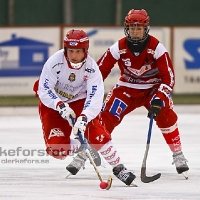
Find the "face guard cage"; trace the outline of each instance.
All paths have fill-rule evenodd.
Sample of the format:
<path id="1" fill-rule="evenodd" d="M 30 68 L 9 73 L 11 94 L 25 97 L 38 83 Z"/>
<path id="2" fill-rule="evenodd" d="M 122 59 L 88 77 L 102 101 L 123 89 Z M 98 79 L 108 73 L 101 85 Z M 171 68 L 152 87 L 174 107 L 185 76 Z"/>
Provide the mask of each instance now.
<path id="1" fill-rule="evenodd" d="M 124 26 L 124 31 L 126 38 L 127 36 L 128 41 L 129 41 L 134 44 L 139 44 L 143 42 L 147 39 L 150 28 L 149 24 L 142 24 L 137 22 L 131 23 L 126 23 L 125 21 Z M 141 39 L 137 38 L 131 38 L 130 34 L 129 29 L 130 26 L 135 27 L 139 26 L 143 26 L 144 28 L 144 34 L 142 38 Z"/>

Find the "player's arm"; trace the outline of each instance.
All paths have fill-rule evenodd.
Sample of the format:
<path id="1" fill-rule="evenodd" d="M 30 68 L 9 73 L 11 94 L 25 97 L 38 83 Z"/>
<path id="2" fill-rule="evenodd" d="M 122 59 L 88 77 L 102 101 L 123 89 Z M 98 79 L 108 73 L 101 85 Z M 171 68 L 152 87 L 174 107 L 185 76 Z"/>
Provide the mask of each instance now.
<path id="1" fill-rule="evenodd" d="M 154 98 L 151 102 L 151 105 L 147 115 L 150 119 L 152 115 L 153 116 L 156 117 L 159 113 L 161 109 L 164 105 L 163 101 L 164 97 L 168 97 L 169 99 L 172 90 L 174 86 L 175 82 L 174 72 L 172 63 L 168 53 L 163 45 L 159 43 L 159 44 L 156 50 L 156 56 L 155 54 L 156 60 L 156 65 L 158 66 L 159 74 L 161 78 L 161 82 L 159 86 L 158 90 Z"/>
<path id="2" fill-rule="evenodd" d="M 93 71 L 90 75 L 87 81 L 87 86 L 86 91 L 87 89 L 87 96 L 84 105 L 83 109 L 80 116 L 78 117 L 73 129 L 73 132 L 76 136 L 79 130 L 82 134 L 84 134 L 87 124 L 98 115 L 101 109 L 103 101 L 104 93 L 104 88 L 102 76 L 100 71 L 97 65 L 94 60 L 94 67 L 92 71 Z"/>
<path id="3" fill-rule="evenodd" d="M 167 51 L 164 46 L 160 43 L 159 44 L 156 50 L 156 57 L 157 55 L 156 62 L 157 67 L 158 65 L 159 74 L 161 78 L 161 82 L 159 88 L 158 87 L 158 92 L 156 96 L 162 99 L 162 97 L 163 95 L 169 97 L 169 95 L 170 95 L 175 83 L 175 76 L 173 66 L 169 55 Z"/>
<path id="4" fill-rule="evenodd" d="M 91 74 L 87 82 L 87 95 L 82 113 L 86 115 L 88 119 L 88 122 L 95 118 L 98 115 L 101 110 L 103 102 L 104 94 L 104 86 L 102 76 L 100 71 L 98 67 L 95 62 L 93 63 L 96 65 L 95 70 L 95 72 Z"/>
<path id="5" fill-rule="evenodd" d="M 97 62 L 98 65 L 102 75 L 104 81 L 110 73 L 115 64 L 120 58 L 118 43 L 117 41 L 116 43 L 111 46 L 103 55 Z"/>
<path id="6" fill-rule="evenodd" d="M 56 71 L 52 70 L 52 68 L 47 65 L 45 65 L 42 71 L 39 82 L 38 90 L 38 94 L 41 101 L 44 105 L 48 107 L 58 111 L 62 118 L 66 119 L 72 127 L 72 121 L 71 117 L 75 118 L 76 116 L 73 110 L 69 107 L 68 103 L 65 103 L 58 97 L 56 92 L 55 89 L 54 89 L 57 82 L 57 75 Z"/>
<path id="7" fill-rule="evenodd" d="M 55 88 L 56 82 L 57 84 L 57 79 L 56 72 L 53 71 L 48 63 L 48 61 L 44 66 L 40 76 L 38 88 L 38 95 L 42 103 L 46 106 L 55 110 L 56 110 L 56 107 L 59 101 L 61 101 L 59 97 L 57 95 L 54 88 Z"/>

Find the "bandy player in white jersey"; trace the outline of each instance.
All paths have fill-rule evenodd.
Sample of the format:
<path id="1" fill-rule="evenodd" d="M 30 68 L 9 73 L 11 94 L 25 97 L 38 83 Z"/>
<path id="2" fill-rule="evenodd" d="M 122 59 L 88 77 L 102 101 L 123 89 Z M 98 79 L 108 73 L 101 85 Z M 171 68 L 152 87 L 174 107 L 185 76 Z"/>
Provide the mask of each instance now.
<path id="1" fill-rule="evenodd" d="M 34 90 L 40 99 L 39 108 L 39 113 L 42 125 L 43 132 L 48 154 L 58 159 L 63 159 L 74 152 L 78 152 L 82 156 L 75 158 L 84 163 L 87 158 L 78 138 L 70 139 L 71 132 L 73 127 L 73 133 L 77 136 L 78 130 L 84 133 L 87 124 L 99 114 L 102 106 L 104 94 L 104 88 L 102 76 L 98 66 L 94 60 L 88 55 L 89 40 L 86 34 L 83 30 L 70 30 L 66 35 L 64 39 L 64 49 L 59 50 L 48 59 L 44 65 L 43 69 L 39 78 L 34 85 Z M 101 161 L 98 153 L 94 151 L 92 155 L 98 167 Z M 71 116 L 76 120 L 74 127 L 73 125 Z M 93 150 L 90 146 L 88 150 L 92 151 Z M 72 175 L 77 172 L 72 170 Z"/>

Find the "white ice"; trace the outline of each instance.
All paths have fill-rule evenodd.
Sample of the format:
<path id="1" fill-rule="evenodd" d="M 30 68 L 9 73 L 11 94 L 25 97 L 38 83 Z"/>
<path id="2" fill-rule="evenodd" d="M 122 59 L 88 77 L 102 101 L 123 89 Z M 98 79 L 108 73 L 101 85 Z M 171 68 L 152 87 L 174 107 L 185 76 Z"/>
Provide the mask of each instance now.
<path id="1" fill-rule="evenodd" d="M 188 172 L 189 179 L 186 181 L 182 175 L 178 175 L 172 162 L 172 155 L 159 130 L 154 123 L 153 128 L 151 142 L 147 162 L 147 176 L 151 176 L 157 173 L 162 173 L 161 178 L 151 183 L 142 183 L 140 180 L 140 170 L 146 146 L 147 133 L 149 120 L 146 116 L 146 112 L 142 109 L 139 109 L 125 117 L 122 123 L 113 131 L 113 141 L 118 149 L 126 167 L 133 170 L 137 176 L 136 181 L 138 188 L 126 186 L 113 175 L 111 167 L 105 162 L 106 168 L 100 167 L 98 168 L 105 182 L 110 174 L 113 178 L 113 183 L 110 190 L 103 190 L 99 188 L 99 181 L 95 172 L 92 166 L 88 161 L 86 164 L 86 169 L 81 171 L 75 176 L 65 179 L 66 173 L 65 167 L 71 162 L 72 157 L 68 157 L 64 160 L 58 160 L 46 155 L 42 155 L 45 149 L 40 121 L 36 107 L 30 108 L 0 108 L 0 200 L 98 200 L 124 200 L 128 199 L 149 200 L 200 200 L 200 106 L 186 106 L 174 106 L 179 116 L 178 122 L 184 155 L 188 160 L 188 164 L 190 168 Z M 47 162 L 42 164 L 41 162 Z"/>

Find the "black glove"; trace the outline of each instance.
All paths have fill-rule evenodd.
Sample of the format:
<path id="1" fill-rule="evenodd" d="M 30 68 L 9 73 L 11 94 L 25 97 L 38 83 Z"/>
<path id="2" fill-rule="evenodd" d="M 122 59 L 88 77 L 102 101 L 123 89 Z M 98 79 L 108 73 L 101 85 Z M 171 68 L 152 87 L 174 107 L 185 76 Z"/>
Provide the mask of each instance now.
<path id="1" fill-rule="evenodd" d="M 153 114 L 154 118 L 158 115 L 163 105 L 163 101 L 160 99 L 155 99 L 151 101 L 151 106 L 148 112 L 147 118 L 148 116 L 150 119 Z"/>

